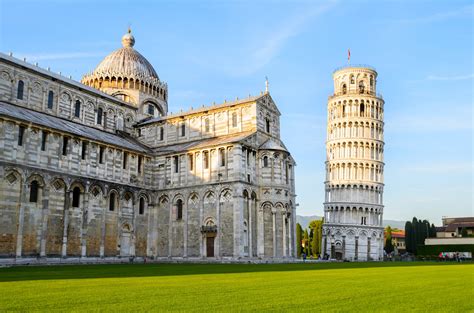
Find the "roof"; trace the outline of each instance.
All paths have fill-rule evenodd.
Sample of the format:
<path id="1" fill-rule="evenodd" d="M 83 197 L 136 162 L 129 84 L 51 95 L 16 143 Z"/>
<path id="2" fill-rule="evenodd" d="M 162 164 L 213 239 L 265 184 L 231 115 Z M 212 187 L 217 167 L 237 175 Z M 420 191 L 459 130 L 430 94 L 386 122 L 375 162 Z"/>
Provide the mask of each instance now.
<path id="1" fill-rule="evenodd" d="M 275 141 L 272 139 L 268 139 L 267 141 L 262 144 L 259 148 L 259 149 L 266 150 L 271 150 L 288 152 L 288 150 L 280 144 Z"/>
<path id="2" fill-rule="evenodd" d="M 192 109 L 188 111 L 179 112 L 174 114 L 170 114 L 163 116 L 153 118 L 140 121 L 135 125 L 141 126 L 174 118 L 193 114 L 200 113 L 211 110 L 228 107 L 245 103 L 256 101 L 268 94 L 265 93 L 257 96 L 250 96 L 246 98 L 228 102 L 227 101 L 221 104 L 217 104 L 210 106 L 203 106 L 196 109 Z"/>
<path id="3" fill-rule="evenodd" d="M 466 222 L 462 223 L 453 223 L 449 224 L 445 227 L 445 231 L 450 232 L 455 231 L 459 228 L 474 228 L 474 222 Z"/>
<path id="4" fill-rule="evenodd" d="M 241 141 L 247 138 L 256 132 L 254 131 L 247 131 L 236 134 L 224 136 L 210 138 L 193 141 L 179 144 L 169 145 L 161 147 L 156 148 L 155 151 L 158 155 L 172 154 L 194 149 L 198 149 L 213 146 L 229 143 L 233 143 Z"/>
<path id="5" fill-rule="evenodd" d="M 35 111 L 27 108 L 21 107 L 0 101 L 0 116 L 4 116 L 13 118 L 27 122 L 65 132 L 70 134 L 88 138 L 97 141 L 139 152 L 146 153 L 151 151 L 134 139 L 125 135 L 121 135 L 110 133 L 91 127 L 40 112 Z"/>
<path id="6" fill-rule="evenodd" d="M 474 223 L 474 217 L 460 217 L 454 218 L 444 217 L 443 220 L 444 221 L 449 224 L 450 223 L 466 223 L 464 222 L 470 223 Z"/>
<path id="7" fill-rule="evenodd" d="M 123 47 L 114 51 L 105 57 L 92 73 L 92 76 L 103 77 L 109 76 L 122 77 L 147 80 L 160 80 L 156 72 L 150 62 L 136 50 L 133 47 L 135 43 L 135 39 L 131 33 L 129 28 L 129 32 L 122 37 L 122 41 Z"/>
<path id="8" fill-rule="evenodd" d="M 115 103 L 119 105 L 128 107 L 136 110 L 137 108 L 129 103 L 107 94 L 99 90 L 83 84 L 72 79 L 52 72 L 48 68 L 48 70 L 43 69 L 36 65 L 31 64 L 25 61 L 20 60 L 12 56 L 9 56 L 5 54 L 0 52 L 0 60 L 11 63 L 18 67 L 24 68 L 54 80 L 58 80 L 68 86 L 71 86 L 79 90 L 95 97 L 99 97 Z"/>

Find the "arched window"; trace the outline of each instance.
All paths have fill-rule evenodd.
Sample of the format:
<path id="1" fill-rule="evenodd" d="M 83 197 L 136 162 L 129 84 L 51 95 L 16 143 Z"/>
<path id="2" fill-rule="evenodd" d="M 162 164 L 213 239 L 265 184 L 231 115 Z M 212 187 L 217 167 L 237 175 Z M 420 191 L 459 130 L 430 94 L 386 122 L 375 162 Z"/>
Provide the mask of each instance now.
<path id="1" fill-rule="evenodd" d="M 268 167 L 268 158 L 269 157 L 265 156 L 263 158 L 263 167 Z"/>
<path id="2" fill-rule="evenodd" d="M 144 214 L 145 208 L 145 199 L 142 197 L 141 196 L 139 203 L 139 214 L 142 215 Z"/>
<path id="3" fill-rule="evenodd" d="M 74 116 L 79 118 L 80 116 L 81 107 L 81 103 L 78 99 L 77 101 L 76 99 L 75 106 Z"/>
<path id="4" fill-rule="evenodd" d="M 80 203 L 80 194 L 81 192 L 79 187 L 75 187 L 73 190 L 72 207 L 79 207 Z"/>
<path id="5" fill-rule="evenodd" d="M 154 115 L 154 109 L 155 109 L 153 105 L 151 104 L 149 104 L 148 107 L 148 114 L 155 116 Z"/>
<path id="6" fill-rule="evenodd" d="M 185 135 L 185 125 L 183 122 L 181 125 L 181 137 L 184 137 Z"/>
<path id="7" fill-rule="evenodd" d="M 20 79 L 18 83 L 17 94 L 17 99 L 22 100 L 23 100 L 24 88 L 24 82 L 21 80 Z"/>
<path id="8" fill-rule="evenodd" d="M 178 199 L 176 203 L 177 215 L 177 220 L 181 220 L 182 219 L 183 207 L 183 201 L 180 199 Z"/>
<path id="9" fill-rule="evenodd" d="M 163 126 L 161 127 L 160 128 L 160 140 L 161 142 L 164 138 L 164 130 Z"/>
<path id="10" fill-rule="evenodd" d="M 102 120 L 103 110 L 102 108 L 98 108 L 97 115 L 97 123 L 98 125 L 102 125 Z"/>
<path id="11" fill-rule="evenodd" d="M 267 117 L 266 122 L 266 132 L 269 133 L 270 133 L 270 121 Z"/>
<path id="12" fill-rule="evenodd" d="M 370 78 L 370 85 L 373 89 L 374 83 L 374 81 L 372 75 Z"/>
<path id="13" fill-rule="evenodd" d="M 205 121 L 205 132 L 209 132 L 210 130 L 210 123 L 208 118 L 206 118 Z"/>
<path id="14" fill-rule="evenodd" d="M 113 211 L 115 210 L 116 198 L 116 194 L 113 192 L 112 192 L 109 197 L 109 211 Z"/>
<path id="15" fill-rule="evenodd" d="M 365 82 L 361 81 L 359 83 L 359 93 L 364 93 L 365 89 L 364 83 Z"/>
<path id="16" fill-rule="evenodd" d="M 47 107 L 48 109 L 52 109 L 53 108 L 54 92 L 50 90 L 48 93 L 48 98 Z"/>
<path id="17" fill-rule="evenodd" d="M 346 84 L 343 84 L 342 87 L 342 93 L 345 94 L 347 93 L 347 88 Z"/>
<path id="18" fill-rule="evenodd" d="M 30 187 L 30 193 L 29 202 L 34 202 L 35 204 L 38 200 L 38 193 L 39 185 L 37 181 L 35 180 L 31 182 Z"/>
<path id="19" fill-rule="evenodd" d="M 226 157 L 225 150 L 226 149 L 223 148 L 219 149 L 219 153 L 220 163 L 221 166 L 225 166 L 226 162 Z"/>
<path id="20" fill-rule="evenodd" d="M 346 114 L 345 113 L 345 107 L 347 106 L 343 105 L 342 108 L 342 115 L 344 118 Z"/>
<path id="21" fill-rule="evenodd" d="M 353 84 L 355 83 L 355 80 L 354 75 L 351 75 L 350 78 L 350 83 Z"/>
<path id="22" fill-rule="evenodd" d="M 209 153 L 208 151 L 204 151 L 203 153 L 203 157 L 204 169 L 208 169 L 209 167 Z"/>
<path id="23" fill-rule="evenodd" d="M 237 114 L 238 113 L 234 112 L 232 114 L 232 127 L 237 127 Z"/>
<path id="24" fill-rule="evenodd" d="M 364 103 L 361 103 L 360 106 L 360 116 L 363 117 L 364 115 L 365 108 Z"/>

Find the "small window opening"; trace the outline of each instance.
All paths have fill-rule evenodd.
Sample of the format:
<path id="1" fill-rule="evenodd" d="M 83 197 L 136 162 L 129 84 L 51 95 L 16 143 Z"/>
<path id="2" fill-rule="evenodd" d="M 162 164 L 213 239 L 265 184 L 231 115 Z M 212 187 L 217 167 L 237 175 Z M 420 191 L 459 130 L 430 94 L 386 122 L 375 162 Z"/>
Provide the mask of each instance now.
<path id="1" fill-rule="evenodd" d="M 38 200 L 38 193 L 39 185 L 37 181 L 35 180 L 31 182 L 30 187 L 30 193 L 29 202 L 31 202 L 36 203 Z"/>
<path id="2" fill-rule="evenodd" d="M 80 203 L 80 194 L 81 192 L 79 187 L 75 187 L 73 190 L 73 194 L 72 207 L 79 207 Z"/>

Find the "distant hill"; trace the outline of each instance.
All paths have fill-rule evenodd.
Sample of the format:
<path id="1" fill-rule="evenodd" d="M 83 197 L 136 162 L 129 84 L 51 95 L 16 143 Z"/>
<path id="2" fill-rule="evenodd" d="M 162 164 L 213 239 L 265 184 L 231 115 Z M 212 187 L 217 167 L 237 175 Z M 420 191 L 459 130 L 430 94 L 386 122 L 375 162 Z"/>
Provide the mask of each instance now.
<path id="1" fill-rule="evenodd" d="M 389 220 L 385 220 L 383 221 L 384 227 L 389 226 L 392 228 L 397 228 L 401 230 L 403 230 L 405 229 L 405 225 L 406 221 Z"/>
<path id="2" fill-rule="evenodd" d="M 303 229 L 308 228 L 310 222 L 314 220 L 321 219 L 322 219 L 322 216 L 312 215 L 314 216 L 303 216 L 297 215 L 296 222 L 300 224 Z"/>
<path id="3" fill-rule="evenodd" d="M 322 216 L 313 215 L 311 216 L 303 216 L 297 215 L 296 222 L 300 224 L 302 227 L 304 229 L 308 227 L 310 222 L 317 219 L 322 219 Z M 389 226 L 403 230 L 404 230 L 405 224 L 406 221 L 388 220 L 384 220 L 383 223 L 384 227 Z"/>

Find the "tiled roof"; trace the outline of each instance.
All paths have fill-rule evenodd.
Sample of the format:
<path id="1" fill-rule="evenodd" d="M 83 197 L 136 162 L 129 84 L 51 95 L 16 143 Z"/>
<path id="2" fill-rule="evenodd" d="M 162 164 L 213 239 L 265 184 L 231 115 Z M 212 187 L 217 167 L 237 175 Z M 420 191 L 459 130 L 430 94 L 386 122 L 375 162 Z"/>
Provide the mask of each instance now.
<path id="1" fill-rule="evenodd" d="M 454 223 L 448 224 L 445 228 L 446 230 L 444 231 L 450 232 L 455 231 L 459 228 L 464 228 L 462 227 L 469 228 L 474 228 L 474 222 L 466 222 L 462 223 Z"/>
<path id="2" fill-rule="evenodd" d="M 270 150 L 283 151 L 288 152 L 288 150 L 283 146 L 272 139 L 268 139 L 267 141 L 262 144 L 259 148 L 259 149 L 266 150 Z"/>
<path id="3" fill-rule="evenodd" d="M 207 111 L 231 106 L 251 102 L 256 101 L 261 98 L 267 95 L 266 93 L 255 96 L 250 96 L 246 98 L 214 105 L 208 106 L 204 106 L 186 111 L 178 112 L 164 116 L 146 119 L 138 122 L 136 126 L 140 126 L 165 120 L 182 116 L 199 113 Z"/>
<path id="4" fill-rule="evenodd" d="M 169 154 L 178 153 L 194 149 L 198 149 L 215 146 L 228 143 L 233 143 L 238 142 L 247 138 L 256 132 L 254 131 L 247 131 L 236 134 L 198 140 L 195 141 L 159 147 L 155 149 L 156 154 L 161 155 Z"/>
<path id="5" fill-rule="evenodd" d="M 127 149 L 144 153 L 150 152 L 150 150 L 132 138 L 125 135 L 114 134 L 91 127 L 40 112 L 35 111 L 30 109 L 14 105 L 4 102 L 0 102 L 0 116 L 4 116 L 14 118 L 25 122 L 43 126 L 60 131 L 94 140 L 112 145 L 119 146 Z"/>

